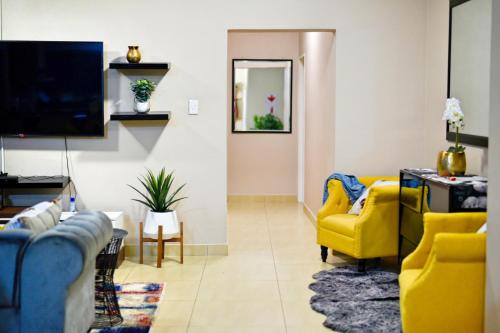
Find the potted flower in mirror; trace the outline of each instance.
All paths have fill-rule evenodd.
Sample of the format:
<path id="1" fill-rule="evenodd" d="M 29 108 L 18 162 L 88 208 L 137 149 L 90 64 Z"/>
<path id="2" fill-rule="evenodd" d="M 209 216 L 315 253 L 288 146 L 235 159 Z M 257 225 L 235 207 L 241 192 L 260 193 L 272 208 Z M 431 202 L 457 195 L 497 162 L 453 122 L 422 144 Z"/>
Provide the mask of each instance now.
<path id="1" fill-rule="evenodd" d="M 159 225 L 163 226 L 163 232 L 166 239 L 179 233 L 179 224 L 174 206 L 178 202 L 188 197 L 179 197 L 179 194 L 186 184 L 174 188 L 173 183 L 175 178 L 172 172 L 167 174 L 164 167 L 156 176 L 152 171 L 148 169 L 146 174 L 138 179 L 146 191 L 142 192 L 132 185 L 128 185 L 140 195 L 140 198 L 133 200 L 142 204 L 149 208 L 145 220 L 144 233 L 153 235 L 157 234 Z"/>
<path id="2" fill-rule="evenodd" d="M 140 113 L 145 113 L 149 112 L 150 108 L 150 98 L 156 87 L 156 85 L 154 82 L 147 79 L 139 79 L 132 82 L 131 85 L 132 92 L 134 93 L 135 110 Z"/>

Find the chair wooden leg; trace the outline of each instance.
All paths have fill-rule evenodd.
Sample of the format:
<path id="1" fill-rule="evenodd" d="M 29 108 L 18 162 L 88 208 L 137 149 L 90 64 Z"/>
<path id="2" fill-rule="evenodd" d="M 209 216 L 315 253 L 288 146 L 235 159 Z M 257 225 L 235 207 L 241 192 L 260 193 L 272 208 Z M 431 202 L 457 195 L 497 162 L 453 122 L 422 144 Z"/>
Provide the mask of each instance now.
<path id="1" fill-rule="evenodd" d="M 184 241 L 183 234 L 184 236 L 183 227 L 183 222 L 180 222 L 180 263 L 183 264 L 184 250 Z"/>
<path id="2" fill-rule="evenodd" d="M 162 263 L 163 251 L 163 226 L 159 225 L 161 226 L 158 226 L 158 238 L 157 243 L 158 247 L 157 254 L 157 268 L 161 268 Z"/>
<path id="3" fill-rule="evenodd" d="M 140 222 L 139 227 L 139 238 L 140 246 L 139 250 L 140 254 L 139 259 L 140 264 L 143 264 L 143 243 L 144 245 L 143 238 L 143 222 Z"/>
<path id="4" fill-rule="evenodd" d="M 328 254 L 328 248 L 325 246 L 321 246 L 321 257 L 323 262 L 326 262 Z"/>

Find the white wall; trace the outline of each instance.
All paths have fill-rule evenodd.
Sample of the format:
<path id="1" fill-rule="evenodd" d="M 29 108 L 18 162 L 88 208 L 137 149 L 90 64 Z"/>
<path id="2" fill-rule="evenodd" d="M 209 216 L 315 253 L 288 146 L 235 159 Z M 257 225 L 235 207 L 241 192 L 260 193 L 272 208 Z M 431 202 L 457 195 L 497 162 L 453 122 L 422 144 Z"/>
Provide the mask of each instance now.
<path id="1" fill-rule="evenodd" d="M 424 153 L 422 166 L 430 166 L 435 167 L 437 159 L 437 155 L 439 151 L 447 149 L 452 144 L 446 141 L 445 135 L 446 131 L 446 125 L 442 118 L 443 113 L 447 96 L 448 47 L 449 15 L 449 0 L 426 0 L 427 10 L 425 41 L 425 99 L 423 149 Z M 487 175 L 488 163 L 488 150 L 486 149 L 469 146 L 466 148 L 467 166 L 467 172 L 476 174 Z"/>
<path id="2" fill-rule="evenodd" d="M 209 244 L 226 243 L 226 197 L 227 29 L 336 29 L 337 100 L 336 105 L 339 138 L 336 145 L 339 169 L 360 174 L 395 174 L 399 167 L 419 165 L 425 156 L 421 149 L 423 139 L 424 81 L 424 46 L 426 5 L 424 1 L 400 0 L 319 0 L 312 2 L 297 0 L 213 1 L 173 0 L 169 1 L 151 0 L 146 2 L 101 0 L 76 1 L 58 0 L 3 0 L 3 38 L 8 39 L 103 40 L 105 44 L 105 62 L 124 55 L 131 44 L 140 45 L 145 60 L 167 60 L 172 62 L 172 69 L 163 79 L 153 99 L 153 109 L 168 109 L 173 111 L 173 118 L 166 128 L 135 126 L 112 122 L 109 126 L 107 137 L 103 139 L 70 139 L 75 180 L 84 203 L 90 208 L 124 210 L 130 218 L 126 225 L 131 229 L 141 216 L 139 206 L 129 201 L 133 194 L 125 185 L 134 182 L 145 166 L 157 168 L 163 165 L 176 171 L 179 182 L 188 182 L 186 193 L 190 199 L 179 207 L 180 216 L 186 221 L 187 243 Z M 11 173 L 30 174 L 60 174 L 62 141 L 58 139 L 27 140 L 9 140 L 7 167 Z M 107 111 L 131 107 L 127 76 L 113 71 L 107 71 Z M 187 101 L 190 97 L 200 99 L 200 116 L 187 116 Z M 129 241 L 136 237 L 132 232 Z"/>
<path id="3" fill-rule="evenodd" d="M 490 333 L 497 333 L 500 327 L 500 219 L 500 182 L 500 132 L 497 127 L 500 123 L 500 9 L 500 3 L 493 0 L 492 41 L 491 68 L 490 121 L 489 154 L 490 172 L 489 177 L 488 208 L 487 262 L 486 275 L 486 313 L 485 332 Z"/>
<path id="4" fill-rule="evenodd" d="M 304 204 L 314 216 L 322 205 L 323 184 L 325 179 L 331 174 L 334 169 L 335 152 L 334 148 L 335 138 L 335 78 L 336 74 L 335 67 L 335 32 L 305 32 L 300 34 L 300 54 L 304 56 L 305 78 L 305 89 L 304 146 Z"/>

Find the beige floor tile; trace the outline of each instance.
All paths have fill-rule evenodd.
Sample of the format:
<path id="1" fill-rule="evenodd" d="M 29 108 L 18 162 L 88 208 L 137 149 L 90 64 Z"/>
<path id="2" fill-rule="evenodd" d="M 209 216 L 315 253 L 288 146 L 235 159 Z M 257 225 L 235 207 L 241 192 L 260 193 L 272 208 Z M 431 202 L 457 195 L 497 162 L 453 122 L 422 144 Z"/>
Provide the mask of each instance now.
<path id="1" fill-rule="evenodd" d="M 162 329 L 164 327 L 187 327 L 192 313 L 194 301 L 176 301 L 162 300 L 162 301 L 157 311 L 155 316 L 155 320 L 153 325 L 153 329 L 158 332 L 163 332 Z"/>
<path id="2" fill-rule="evenodd" d="M 308 327 L 321 328 L 322 324 L 326 318 L 325 316 L 312 310 L 310 306 L 309 301 L 293 301 L 283 300 L 282 303 L 284 312 L 285 320 L 287 327 L 289 326 Z"/>
<path id="3" fill-rule="evenodd" d="M 327 263 L 322 263 L 320 260 L 318 263 L 308 264 L 277 264 L 276 268 L 278 280 L 291 281 L 295 280 L 302 281 L 309 281 L 313 282 L 315 280 L 312 278 L 313 274 L 314 274 L 322 270 L 329 269 L 333 268 L 333 266 Z"/>
<path id="4" fill-rule="evenodd" d="M 274 251 L 274 259 L 277 264 L 305 264 L 309 263 L 314 264 L 322 262 L 320 253 L 317 252 L 310 249 L 308 250 L 298 248 L 296 249 L 278 249 Z"/>
<path id="5" fill-rule="evenodd" d="M 174 301 L 193 301 L 197 298 L 198 290 L 200 285 L 200 281 L 170 281 L 166 283 L 166 289 L 163 297 L 165 300 Z"/>
<path id="6" fill-rule="evenodd" d="M 282 280 L 278 281 L 280 294 L 282 300 L 293 301 L 309 302 L 310 298 L 315 294 L 309 287 L 310 282 L 308 281 L 297 280 L 287 281 Z"/>
<path id="7" fill-rule="evenodd" d="M 257 264 L 274 264 L 274 259 L 273 255 L 272 250 L 267 251 L 230 251 L 228 256 L 211 256 L 207 258 L 206 266 L 222 265 L 222 263 L 233 263 L 240 264 L 238 263 Z"/>
<path id="8" fill-rule="evenodd" d="M 305 326 L 287 326 L 287 333 L 335 333 L 335 331 L 333 331 L 327 328 L 322 325 L 321 326 L 315 325 L 309 325 Z"/>
<path id="9" fill-rule="evenodd" d="M 202 301 L 218 300 L 233 301 L 271 300 L 280 300 L 280 295 L 278 285 L 276 281 L 260 281 L 238 280 L 231 281 L 223 280 L 211 280 L 203 279 L 200 286 L 200 291 L 197 298 Z"/>
<path id="10" fill-rule="evenodd" d="M 150 266 L 145 264 L 136 266 L 127 277 L 127 282 L 150 282 L 173 281 L 200 281 L 203 273 L 204 266 L 200 265 L 180 265 L 168 267 L 156 268 L 156 266 Z"/>
<path id="11" fill-rule="evenodd" d="M 263 326 L 280 328 L 284 326 L 283 314 L 280 300 L 237 301 L 215 301 L 211 300 L 207 301 L 197 300 L 194 309 L 190 324 L 192 326 L 208 326 L 229 327 L 252 326 Z"/>
<path id="12" fill-rule="evenodd" d="M 277 278 L 274 264 L 261 263 L 255 262 L 240 262 L 236 263 L 225 263 L 209 265 L 207 264 L 203 275 L 203 279 L 210 280 L 244 280 L 267 281 L 275 281 Z"/>
<path id="13" fill-rule="evenodd" d="M 120 283 L 124 283 L 127 279 L 128 276 L 132 270 L 132 268 L 128 267 L 126 268 L 120 268 L 115 270 L 114 277 L 114 282 Z"/>
<path id="14" fill-rule="evenodd" d="M 182 265 L 186 266 L 195 265 L 205 265 L 208 256 L 184 256 L 184 261 Z M 162 261 L 162 266 L 177 266 L 181 265 L 179 261 L 179 256 L 173 257 L 166 257 Z M 128 267 L 133 267 L 142 266 L 139 263 L 139 257 L 132 257 L 126 259 L 128 260 L 123 263 L 128 262 Z M 156 266 L 156 262 L 157 258 L 153 256 L 145 256 L 143 265 L 152 266 Z"/>
<path id="15" fill-rule="evenodd" d="M 188 331 L 188 327 L 186 326 L 172 326 L 162 324 L 154 325 L 151 331 L 149 332 L 154 333 L 187 333 Z"/>
<path id="16" fill-rule="evenodd" d="M 241 326 L 239 325 L 234 327 L 220 326 L 190 326 L 187 333 L 286 333 L 286 329 L 283 327 L 278 327 L 256 326 Z"/>
<path id="17" fill-rule="evenodd" d="M 271 249 L 271 244 L 270 240 L 266 237 L 267 238 L 259 237 L 246 237 L 236 238 L 232 236 L 229 236 L 229 243 L 228 250 L 233 252 L 237 251 L 246 252 L 262 251 L 266 251 L 270 252 L 272 248 Z"/>

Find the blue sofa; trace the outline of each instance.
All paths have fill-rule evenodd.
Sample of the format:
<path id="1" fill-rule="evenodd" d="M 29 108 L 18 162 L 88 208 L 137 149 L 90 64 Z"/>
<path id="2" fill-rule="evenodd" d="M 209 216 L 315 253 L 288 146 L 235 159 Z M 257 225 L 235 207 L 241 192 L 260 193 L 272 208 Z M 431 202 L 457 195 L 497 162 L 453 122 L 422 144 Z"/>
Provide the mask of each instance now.
<path id="1" fill-rule="evenodd" d="M 0 232 L 0 333 L 50 333 L 69 332 L 82 333 L 87 332 L 94 319 L 95 310 L 94 294 L 95 262 L 97 254 L 105 247 L 112 235 L 112 224 L 108 217 L 101 212 L 83 211 L 62 223 L 46 223 L 35 231 L 28 229 L 5 230 Z"/>

